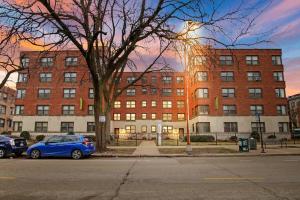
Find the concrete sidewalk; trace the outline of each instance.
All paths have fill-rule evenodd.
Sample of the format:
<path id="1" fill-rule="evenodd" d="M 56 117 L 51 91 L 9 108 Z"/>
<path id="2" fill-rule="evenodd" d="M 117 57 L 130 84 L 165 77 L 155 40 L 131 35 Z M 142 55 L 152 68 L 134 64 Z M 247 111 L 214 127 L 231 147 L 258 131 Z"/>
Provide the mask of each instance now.
<path id="1" fill-rule="evenodd" d="M 149 155 L 156 156 L 160 155 L 158 148 L 155 143 L 154 141 L 142 141 L 140 145 L 138 146 L 133 154 L 134 155 L 138 155 L 140 156 L 145 155 Z"/>

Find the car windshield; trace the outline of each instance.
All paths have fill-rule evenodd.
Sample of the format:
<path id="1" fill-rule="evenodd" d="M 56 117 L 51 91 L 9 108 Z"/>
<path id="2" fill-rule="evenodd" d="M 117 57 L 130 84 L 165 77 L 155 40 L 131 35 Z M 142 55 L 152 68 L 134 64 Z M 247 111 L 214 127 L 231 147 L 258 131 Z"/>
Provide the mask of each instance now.
<path id="1" fill-rule="evenodd" d="M 49 137 L 46 141 L 48 143 L 58 143 L 63 141 L 63 137 L 61 136 L 53 136 Z"/>

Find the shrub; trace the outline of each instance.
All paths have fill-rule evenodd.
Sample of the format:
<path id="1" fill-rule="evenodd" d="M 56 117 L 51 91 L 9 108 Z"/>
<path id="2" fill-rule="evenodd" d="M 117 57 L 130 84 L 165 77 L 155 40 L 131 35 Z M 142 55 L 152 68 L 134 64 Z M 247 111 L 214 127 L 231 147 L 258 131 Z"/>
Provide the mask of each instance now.
<path id="1" fill-rule="evenodd" d="M 1 132 L 1 135 L 8 135 L 10 134 L 6 131 Z"/>
<path id="2" fill-rule="evenodd" d="M 66 134 L 68 135 L 74 135 L 76 134 L 72 131 L 71 131 Z"/>
<path id="3" fill-rule="evenodd" d="M 238 137 L 236 136 L 231 136 L 229 139 L 229 141 L 234 142 L 238 141 Z"/>
<path id="4" fill-rule="evenodd" d="M 36 141 L 39 141 L 37 142 L 44 140 L 45 136 L 46 135 L 37 135 L 36 137 Z"/>
<path id="5" fill-rule="evenodd" d="M 20 137 L 22 137 L 26 139 L 27 140 L 31 139 L 30 138 L 30 133 L 27 131 L 22 131 L 20 135 Z"/>
<path id="6" fill-rule="evenodd" d="M 266 138 L 271 139 L 276 139 L 276 135 L 270 135 Z"/>
<path id="7" fill-rule="evenodd" d="M 210 135 L 192 135 L 194 136 L 190 136 L 191 143 L 192 142 L 211 142 L 215 141 L 215 140 L 214 136 Z M 187 141 L 187 137 L 185 135 L 184 139 L 185 143 Z"/>
<path id="8" fill-rule="evenodd" d="M 255 132 L 252 132 L 250 136 L 251 137 L 257 140 L 258 141 L 260 141 L 260 137 L 259 133 Z"/>

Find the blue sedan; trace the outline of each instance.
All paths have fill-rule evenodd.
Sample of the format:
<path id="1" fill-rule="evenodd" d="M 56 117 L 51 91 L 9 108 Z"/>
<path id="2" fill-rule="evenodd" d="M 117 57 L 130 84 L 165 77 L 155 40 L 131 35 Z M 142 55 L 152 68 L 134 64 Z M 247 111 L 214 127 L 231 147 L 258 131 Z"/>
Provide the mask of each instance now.
<path id="1" fill-rule="evenodd" d="M 56 136 L 51 136 L 45 139 L 45 140 L 35 144 L 29 147 L 27 151 L 27 155 L 31 158 L 36 159 L 43 157 L 71 157 L 74 159 L 79 159 L 85 156 L 88 156 L 95 152 L 95 147 L 93 143 L 90 139 L 80 135 L 54 135 Z"/>

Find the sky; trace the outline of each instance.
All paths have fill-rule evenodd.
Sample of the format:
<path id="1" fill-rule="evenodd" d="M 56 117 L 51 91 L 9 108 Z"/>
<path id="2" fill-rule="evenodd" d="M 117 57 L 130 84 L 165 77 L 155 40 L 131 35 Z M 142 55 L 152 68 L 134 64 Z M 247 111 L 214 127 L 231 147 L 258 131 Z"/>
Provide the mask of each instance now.
<path id="1" fill-rule="evenodd" d="M 300 0 L 245 0 L 245 3 L 250 2 L 250 4 L 258 4 L 263 7 L 268 5 L 262 14 L 256 20 L 253 32 L 263 32 L 267 30 L 272 30 L 268 36 L 272 42 L 266 44 L 262 44 L 257 47 L 262 48 L 281 48 L 283 56 L 283 62 L 285 70 L 286 91 L 288 96 L 295 94 L 300 93 Z M 227 9 L 235 6 L 236 0 L 228 0 L 224 6 L 220 9 Z M 11 85 L 18 79 L 16 74 L 12 76 L 10 83 L 9 81 L 7 85 Z M 170 55 L 171 65 L 179 65 L 178 61 L 174 60 Z M 149 56 L 144 55 L 144 60 L 151 60 L 151 55 Z M 0 81 L 3 77 L 3 73 L 0 73 Z M 29 50 L 33 47 L 25 49 Z M 254 48 L 254 46 L 250 48 Z"/>

